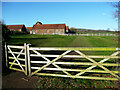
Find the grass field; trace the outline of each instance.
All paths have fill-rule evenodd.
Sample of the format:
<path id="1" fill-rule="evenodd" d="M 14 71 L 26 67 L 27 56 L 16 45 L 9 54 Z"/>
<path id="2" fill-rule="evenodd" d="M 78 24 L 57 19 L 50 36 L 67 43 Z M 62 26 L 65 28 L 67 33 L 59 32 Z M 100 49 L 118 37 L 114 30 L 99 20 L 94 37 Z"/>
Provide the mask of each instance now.
<path id="1" fill-rule="evenodd" d="M 33 45 L 31 46 L 48 47 L 118 47 L 118 37 L 116 36 L 71 36 L 55 35 L 13 35 L 15 36 L 11 36 L 11 40 L 7 43 L 10 44 L 16 44 L 23 45 L 25 43 L 29 43 Z"/>
<path id="2" fill-rule="evenodd" d="M 118 47 L 118 37 L 116 36 L 71 36 L 55 35 L 13 35 L 12 37 L 11 35 L 11 39 L 8 43 L 8 44 L 19 45 L 23 45 L 24 43 L 28 43 L 33 44 L 30 46 L 45 47 Z M 68 78 L 54 77 L 38 76 L 41 79 L 35 85 L 35 87 L 40 88 L 118 88 L 118 81 L 110 81 L 94 80 L 77 79 Z"/>

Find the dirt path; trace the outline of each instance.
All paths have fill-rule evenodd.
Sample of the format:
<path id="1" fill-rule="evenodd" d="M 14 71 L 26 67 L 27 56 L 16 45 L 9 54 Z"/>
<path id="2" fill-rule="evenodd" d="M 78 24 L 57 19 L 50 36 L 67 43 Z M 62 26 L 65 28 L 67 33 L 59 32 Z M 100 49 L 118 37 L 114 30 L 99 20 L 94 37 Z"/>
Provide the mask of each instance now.
<path id="1" fill-rule="evenodd" d="M 90 47 L 91 45 L 88 41 L 84 36 L 78 36 L 80 37 L 76 37 L 76 39 L 69 45 L 72 47 Z"/>
<path id="2" fill-rule="evenodd" d="M 37 76 L 28 77 L 22 72 L 13 72 L 7 75 L 3 76 L 2 77 L 2 86 L 3 90 L 5 88 L 35 88 L 35 82 L 36 84 L 39 79 Z"/>

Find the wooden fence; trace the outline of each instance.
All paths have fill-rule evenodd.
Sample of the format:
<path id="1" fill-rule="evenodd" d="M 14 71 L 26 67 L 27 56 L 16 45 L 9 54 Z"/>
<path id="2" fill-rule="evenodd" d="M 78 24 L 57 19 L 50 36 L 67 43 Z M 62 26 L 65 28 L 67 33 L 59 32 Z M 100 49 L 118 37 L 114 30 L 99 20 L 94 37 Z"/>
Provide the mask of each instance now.
<path id="1" fill-rule="evenodd" d="M 106 80 L 119 80 L 120 78 L 119 76 L 120 72 L 118 69 L 119 69 L 120 64 L 118 63 L 120 58 L 120 53 L 119 48 L 87 48 L 83 47 L 79 48 L 73 48 L 71 47 L 67 48 L 61 47 L 63 48 L 55 47 L 29 47 L 29 45 L 24 44 L 24 46 L 15 46 L 9 45 L 7 46 L 8 50 L 8 54 L 9 53 L 14 57 L 10 57 L 9 55 L 6 56 L 10 58 L 9 59 L 13 59 L 13 61 L 8 63 L 11 64 L 10 68 L 11 70 L 12 65 L 18 65 L 21 69 L 22 70 L 17 69 L 17 68 L 13 70 L 18 70 L 24 72 L 26 75 L 28 71 L 28 74 L 30 76 L 35 75 L 54 76 L 64 77 L 79 78 L 89 79 Z M 23 49 L 18 52 L 15 52 L 11 50 L 11 48 L 21 49 Z M 21 55 L 23 55 L 26 57 L 23 59 L 18 57 Z M 24 61 L 25 63 L 26 64 L 21 64 L 20 60 Z M 13 54 L 17 54 L 16 56 Z M 9 61 L 7 58 L 6 60 Z M 25 69 L 23 68 L 24 66 L 25 68 Z M 24 53 L 23 51 L 24 49 Z"/>
<path id="2" fill-rule="evenodd" d="M 72 35 L 77 36 L 120 36 L 119 34 L 102 34 L 100 33 L 96 34 L 92 33 L 94 34 L 90 33 L 91 34 L 87 33 L 89 34 L 65 34 L 63 35 L 70 36 L 74 36 Z"/>

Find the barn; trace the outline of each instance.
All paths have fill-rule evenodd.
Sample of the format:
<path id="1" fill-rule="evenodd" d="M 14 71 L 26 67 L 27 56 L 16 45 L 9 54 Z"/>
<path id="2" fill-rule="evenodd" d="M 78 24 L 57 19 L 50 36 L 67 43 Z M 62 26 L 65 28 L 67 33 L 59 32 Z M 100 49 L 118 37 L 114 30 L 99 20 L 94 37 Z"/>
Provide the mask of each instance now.
<path id="1" fill-rule="evenodd" d="M 11 32 L 18 33 L 29 33 L 29 29 L 28 31 L 24 24 L 20 25 L 6 25 L 6 26 Z"/>
<path id="2" fill-rule="evenodd" d="M 33 34 L 57 34 L 62 35 L 66 33 L 67 32 L 69 31 L 67 30 L 68 28 L 68 26 L 67 26 L 64 24 L 42 24 L 41 22 L 37 22 L 34 26 L 33 24 L 32 33 Z M 67 27 L 67 28 L 66 28 L 66 27 Z"/>

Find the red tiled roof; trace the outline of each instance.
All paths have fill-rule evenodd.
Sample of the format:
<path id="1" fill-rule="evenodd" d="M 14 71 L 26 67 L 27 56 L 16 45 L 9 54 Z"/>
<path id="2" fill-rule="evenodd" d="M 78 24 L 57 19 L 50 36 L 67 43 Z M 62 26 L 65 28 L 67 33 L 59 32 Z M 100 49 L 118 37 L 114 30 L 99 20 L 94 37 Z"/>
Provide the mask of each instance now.
<path id="1" fill-rule="evenodd" d="M 65 24 L 43 24 L 41 25 L 33 25 L 33 29 L 65 29 Z"/>
<path id="2" fill-rule="evenodd" d="M 33 27 L 27 27 L 28 30 L 31 31 Z"/>
<path id="3" fill-rule="evenodd" d="M 68 28 L 70 27 L 66 26 L 66 30 L 70 29 Z"/>
<path id="4" fill-rule="evenodd" d="M 22 29 L 23 25 L 6 25 L 8 29 Z"/>

